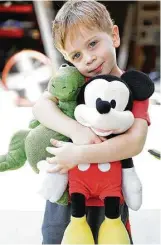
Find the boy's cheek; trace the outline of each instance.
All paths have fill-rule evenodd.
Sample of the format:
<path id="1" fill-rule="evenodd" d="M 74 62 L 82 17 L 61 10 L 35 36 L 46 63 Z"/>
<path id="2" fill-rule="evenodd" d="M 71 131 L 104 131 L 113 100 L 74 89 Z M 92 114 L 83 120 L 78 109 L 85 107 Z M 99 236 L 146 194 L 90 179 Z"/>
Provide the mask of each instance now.
<path id="1" fill-rule="evenodd" d="M 84 75 L 83 72 L 83 70 L 80 64 L 79 66 L 77 63 L 73 63 L 73 64 L 78 70 L 78 71 Z"/>

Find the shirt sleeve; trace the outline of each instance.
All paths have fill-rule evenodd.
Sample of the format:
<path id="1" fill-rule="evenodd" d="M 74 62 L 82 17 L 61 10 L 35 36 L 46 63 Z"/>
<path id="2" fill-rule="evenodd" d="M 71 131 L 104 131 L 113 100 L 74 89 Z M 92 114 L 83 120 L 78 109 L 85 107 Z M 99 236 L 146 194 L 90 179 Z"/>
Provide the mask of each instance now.
<path id="1" fill-rule="evenodd" d="M 141 118 L 146 120 L 148 124 L 148 126 L 151 124 L 149 115 L 148 111 L 149 103 L 149 99 L 142 101 L 134 101 L 133 106 L 132 112 L 135 118 Z"/>

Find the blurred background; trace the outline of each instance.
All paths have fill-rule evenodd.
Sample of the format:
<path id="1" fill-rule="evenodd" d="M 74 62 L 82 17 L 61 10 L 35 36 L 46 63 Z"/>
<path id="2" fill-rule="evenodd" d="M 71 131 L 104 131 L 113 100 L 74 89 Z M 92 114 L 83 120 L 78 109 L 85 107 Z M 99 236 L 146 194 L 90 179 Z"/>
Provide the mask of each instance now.
<path id="1" fill-rule="evenodd" d="M 54 49 L 51 32 L 51 25 L 55 15 L 65 1 L 18 1 L 0 1 L 0 154 L 4 154 L 7 152 L 9 143 L 13 133 L 20 129 L 24 129 L 28 128 L 29 121 L 33 118 L 32 111 L 33 105 L 46 88 L 50 78 L 64 61 L 60 53 Z M 147 139 L 143 152 L 133 159 L 139 176 L 143 184 L 144 189 L 143 204 L 141 209 L 137 212 L 130 212 L 131 217 L 132 229 L 134 236 L 134 243 L 139 244 L 160 244 L 160 214 L 161 204 L 160 191 L 159 187 L 161 183 L 160 173 L 161 167 L 160 161 L 147 151 L 152 148 L 154 154 L 160 152 L 160 104 L 161 100 L 160 91 L 160 1 L 99 1 L 107 6 L 112 18 L 119 27 L 121 40 L 121 44 L 117 51 L 118 64 L 121 69 L 126 70 L 130 68 L 135 68 L 148 74 L 155 84 L 155 92 L 150 100 L 149 110 L 151 122 Z M 41 225 L 45 206 L 45 202 L 37 195 L 38 180 L 37 176 L 26 163 L 24 167 L 15 171 L 0 173 L 0 193 L 1 197 L 0 206 L 0 244 L 33 244 L 41 243 Z"/>

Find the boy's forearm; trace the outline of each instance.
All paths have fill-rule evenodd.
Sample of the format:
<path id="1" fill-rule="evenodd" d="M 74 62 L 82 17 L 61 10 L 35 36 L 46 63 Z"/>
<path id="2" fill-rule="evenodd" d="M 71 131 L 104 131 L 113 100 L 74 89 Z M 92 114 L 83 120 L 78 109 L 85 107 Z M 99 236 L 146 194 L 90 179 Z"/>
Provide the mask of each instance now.
<path id="1" fill-rule="evenodd" d="M 79 125 L 76 121 L 72 119 L 67 116 L 58 108 L 57 103 L 55 98 L 46 93 L 37 101 L 33 108 L 33 113 L 36 119 L 42 124 L 48 128 L 58 132 L 68 137 L 71 137 L 72 133 L 74 130 L 78 130 L 79 126 Z"/>
<path id="2" fill-rule="evenodd" d="M 111 162 L 126 159 L 134 156 L 140 153 L 142 150 L 145 143 L 147 132 L 147 122 L 141 119 L 136 119 L 133 128 L 132 128 L 124 134 L 105 141 L 99 144 L 85 145 L 81 146 L 79 150 L 80 158 L 79 156 L 80 163 L 98 163 Z"/>

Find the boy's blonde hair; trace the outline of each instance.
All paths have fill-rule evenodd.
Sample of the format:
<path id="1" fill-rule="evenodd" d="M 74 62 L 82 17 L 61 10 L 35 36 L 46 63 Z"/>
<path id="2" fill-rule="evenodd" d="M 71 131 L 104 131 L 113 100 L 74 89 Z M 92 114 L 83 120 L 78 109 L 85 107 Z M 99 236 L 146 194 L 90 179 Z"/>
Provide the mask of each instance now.
<path id="1" fill-rule="evenodd" d="M 76 35 L 77 31 L 80 29 L 81 25 L 90 29 L 96 29 L 109 33 L 107 34 L 112 34 L 113 21 L 110 16 L 110 15 L 105 6 L 98 2 L 94 0 L 68 0 L 62 7 L 58 12 L 53 23 L 52 28 L 54 43 L 56 48 L 62 52 L 64 49 L 64 45 L 67 33 L 71 36 L 71 41 L 75 34 Z"/>

